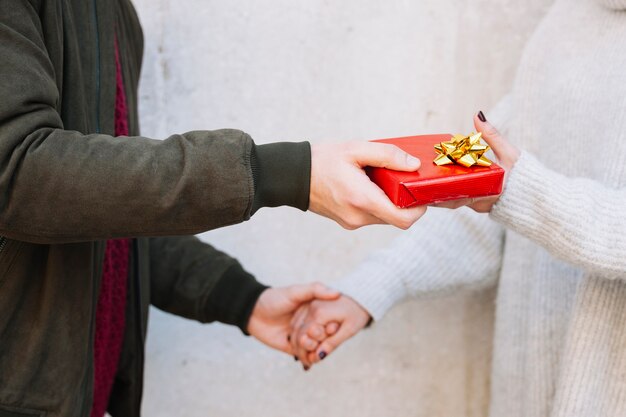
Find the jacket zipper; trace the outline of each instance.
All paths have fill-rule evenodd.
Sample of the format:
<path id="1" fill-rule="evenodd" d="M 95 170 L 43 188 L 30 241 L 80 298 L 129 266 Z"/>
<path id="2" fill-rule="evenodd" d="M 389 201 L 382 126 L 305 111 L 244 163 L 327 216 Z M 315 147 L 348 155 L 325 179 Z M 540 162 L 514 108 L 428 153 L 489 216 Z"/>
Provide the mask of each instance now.
<path id="1" fill-rule="evenodd" d="M 4 237 L 0 236 L 0 253 L 2 253 L 7 243 L 7 239 Z"/>

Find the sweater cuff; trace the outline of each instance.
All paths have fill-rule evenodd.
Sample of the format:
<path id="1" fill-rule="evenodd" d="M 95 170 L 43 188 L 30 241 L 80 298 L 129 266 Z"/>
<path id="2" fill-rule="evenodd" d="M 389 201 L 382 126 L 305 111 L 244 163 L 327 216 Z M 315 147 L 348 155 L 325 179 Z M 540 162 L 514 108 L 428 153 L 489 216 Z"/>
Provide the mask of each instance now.
<path id="1" fill-rule="evenodd" d="M 545 229 L 546 217 L 546 210 L 555 210 L 552 206 L 560 204 L 559 199 L 567 192 L 558 189 L 560 175 L 547 169 L 530 153 L 523 151 L 511 171 L 503 192 L 498 201 L 493 207 L 490 213 L 490 217 L 499 223 L 513 230 L 526 236 L 541 240 L 550 238 L 550 230 Z M 546 232 L 548 236 L 541 236 Z"/>
<path id="2" fill-rule="evenodd" d="M 251 162 L 255 191 L 252 214 L 262 207 L 292 206 L 304 211 L 308 209 L 309 201 L 311 166 L 311 151 L 309 142 L 292 143 L 284 142 L 261 145 L 254 145 L 251 154 Z"/>
<path id="3" fill-rule="evenodd" d="M 254 277 L 243 269 L 240 264 L 235 264 L 226 271 L 222 277 L 215 285 L 206 301 L 206 315 L 212 320 L 239 327 L 244 334 L 248 335 L 247 328 L 250 317 L 258 299 L 263 291 L 265 291 L 268 287 L 256 281 Z"/>

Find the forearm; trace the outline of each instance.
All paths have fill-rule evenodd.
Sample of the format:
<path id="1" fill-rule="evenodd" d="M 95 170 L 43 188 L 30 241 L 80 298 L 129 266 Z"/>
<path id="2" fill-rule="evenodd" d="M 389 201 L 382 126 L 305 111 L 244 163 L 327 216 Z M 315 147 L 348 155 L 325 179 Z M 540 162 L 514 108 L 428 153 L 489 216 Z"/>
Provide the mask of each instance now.
<path id="1" fill-rule="evenodd" d="M 626 205 L 626 189 L 612 189 L 596 181 L 582 178 L 568 178 L 549 169 L 542 164 L 531 154 L 524 152 L 515 165 L 509 176 L 505 191 L 491 211 L 491 217 L 503 225 L 523 235 L 549 251 L 555 256 L 590 272 L 609 278 L 623 278 L 626 273 L 626 221 L 622 214 Z"/>
<path id="2" fill-rule="evenodd" d="M 496 282 L 501 264 L 502 239 L 503 233 L 500 227 L 485 216 L 463 209 L 457 212 L 440 209 L 430 209 L 427 215 L 385 249 L 376 252 L 347 276 L 332 286 L 354 299 L 366 309 L 374 319 L 379 320 L 391 307 L 410 297 L 419 298 L 437 297 L 463 290 L 476 289 L 491 286 Z"/>
<path id="3" fill-rule="evenodd" d="M 245 271 L 235 259 L 192 236 L 182 236 L 184 237 L 150 238 L 151 303 L 160 309 L 174 314 L 205 323 L 216 321 L 237 326 L 245 332 L 251 314 L 260 295 L 267 287 L 257 282 L 252 275 Z"/>

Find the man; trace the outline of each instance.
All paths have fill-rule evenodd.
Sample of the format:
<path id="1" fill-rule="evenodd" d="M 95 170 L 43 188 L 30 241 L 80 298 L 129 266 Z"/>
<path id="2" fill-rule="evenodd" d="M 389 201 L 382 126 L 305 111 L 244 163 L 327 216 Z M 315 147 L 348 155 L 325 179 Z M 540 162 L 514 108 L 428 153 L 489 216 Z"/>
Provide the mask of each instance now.
<path id="1" fill-rule="evenodd" d="M 7 0 L 0 3 L 0 267 L 0 416 L 103 416 L 106 409 L 115 417 L 140 414 L 145 336 L 149 303 L 174 314 L 205 322 L 216 321 L 236 325 L 271 346 L 292 353 L 286 339 L 291 315 L 301 304 L 316 299 L 333 299 L 339 295 L 315 285 L 270 289 L 256 282 L 234 259 L 197 240 L 192 234 L 245 221 L 260 208 L 287 205 L 321 214 L 350 229 L 373 223 L 389 223 L 406 229 L 423 214 L 424 209 L 398 210 L 361 170 L 366 164 L 404 170 L 418 170 L 419 162 L 393 146 L 362 143 L 310 147 L 308 143 L 279 143 L 257 146 L 248 135 L 238 130 L 194 131 L 160 141 L 138 136 L 137 87 L 142 55 L 142 35 L 137 17 L 129 0 Z"/>

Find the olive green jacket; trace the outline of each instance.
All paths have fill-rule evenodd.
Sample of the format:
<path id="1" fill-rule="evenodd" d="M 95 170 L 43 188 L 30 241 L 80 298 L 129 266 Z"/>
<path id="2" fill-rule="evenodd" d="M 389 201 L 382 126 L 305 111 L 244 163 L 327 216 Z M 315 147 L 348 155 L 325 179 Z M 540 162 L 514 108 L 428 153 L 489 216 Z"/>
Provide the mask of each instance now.
<path id="1" fill-rule="evenodd" d="M 138 136 L 137 87 L 142 55 L 142 33 L 135 11 L 128 0 L 0 0 L 0 416 L 88 417 L 92 406 L 94 321 L 106 238 L 133 236 L 124 345 L 108 410 L 114 417 L 139 416 L 148 305 L 203 322 L 218 321 L 238 325 L 244 332 L 253 306 L 264 287 L 245 271 L 236 260 L 188 235 L 245 221 L 261 206 L 289 205 L 307 210 L 310 174 L 310 151 L 308 143 L 284 143 L 256 146 L 247 134 L 237 130 L 197 131 L 158 140 Z M 113 138 L 116 79 L 114 39 L 118 41 L 129 111 L 131 138 Z"/>

